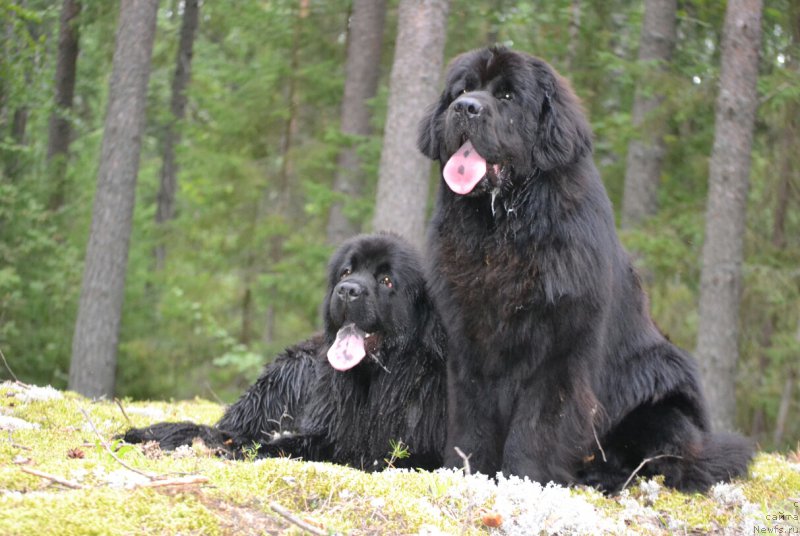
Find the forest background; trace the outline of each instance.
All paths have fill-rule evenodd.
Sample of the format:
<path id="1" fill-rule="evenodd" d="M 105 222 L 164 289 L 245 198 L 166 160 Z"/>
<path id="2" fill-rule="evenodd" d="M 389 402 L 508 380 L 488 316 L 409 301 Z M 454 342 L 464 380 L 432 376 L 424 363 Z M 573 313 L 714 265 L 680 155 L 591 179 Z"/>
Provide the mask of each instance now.
<path id="1" fill-rule="evenodd" d="M 367 25 L 378 33 L 371 71 L 377 75 L 373 97 L 367 98 L 368 130 L 343 133 L 350 18 L 359 1 L 249 0 L 202 2 L 161 0 L 151 63 L 117 359 L 115 395 L 137 398 L 183 398 L 195 395 L 232 401 L 250 384 L 268 358 L 319 329 L 326 258 L 343 235 L 372 228 L 374 209 L 394 193 L 378 187 L 390 89 L 403 1 L 378 2 L 380 21 Z M 446 14 L 445 59 L 471 48 L 499 42 L 541 56 L 569 79 L 586 107 L 595 135 L 595 159 L 618 214 L 623 242 L 635 256 L 659 327 L 683 348 L 695 349 L 698 339 L 701 261 L 726 3 L 715 0 L 682 0 L 675 5 L 675 42 L 668 61 L 642 60 L 639 49 L 646 3 L 628 0 L 454 0 L 440 3 Z M 117 1 L 0 0 L 0 347 L 16 377 L 25 382 L 67 387 L 86 250 L 100 161 L 119 12 Z M 736 425 L 766 447 L 792 447 L 800 438 L 800 358 L 800 161 L 797 139 L 800 116 L 800 8 L 796 0 L 767 0 L 763 5 L 758 97 L 745 225 L 736 378 Z M 623 213 L 631 146 L 656 131 L 662 141 L 655 204 Z M 59 19 L 72 5 L 77 63 L 70 106 L 58 105 L 59 55 L 65 48 Z M 180 59 L 188 5 L 200 8 L 191 53 Z M 171 204 L 164 205 L 164 174 L 173 149 L 176 184 Z M 52 143 L 55 117 L 67 124 L 68 150 L 59 153 Z M 175 103 L 176 56 L 189 70 L 180 91 L 186 101 Z M 430 165 L 431 177 L 416 204 L 430 207 L 438 171 Z M 637 96 L 656 99 L 643 118 L 634 113 Z M 341 184 L 341 170 L 348 170 L 356 185 Z M 0 369 L 0 379 L 12 377 L 9 369 Z M 423 27 L 417 41 L 431 34 Z"/>

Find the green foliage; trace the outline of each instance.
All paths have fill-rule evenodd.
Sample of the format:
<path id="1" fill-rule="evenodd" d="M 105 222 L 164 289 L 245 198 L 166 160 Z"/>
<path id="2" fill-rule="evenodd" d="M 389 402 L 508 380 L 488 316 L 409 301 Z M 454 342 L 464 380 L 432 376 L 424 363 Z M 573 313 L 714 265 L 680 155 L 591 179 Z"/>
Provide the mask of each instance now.
<path id="1" fill-rule="evenodd" d="M 135 451 L 135 445 L 127 444 L 121 439 L 113 439 L 107 443 L 108 447 L 114 456 L 109 453 L 104 442 L 99 439 L 95 439 L 94 444 L 96 453 L 101 456 L 105 455 L 112 459 L 116 456 L 116 458 L 121 459 L 125 458 L 125 456 Z"/>
<path id="2" fill-rule="evenodd" d="M 398 460 L 402 460 L 408 458 L 411 453 L 409 447 L 401 440 L 390 439 L 390 449 L 388 458 L 383 459 L 387 467 L 394 468 L 394 463 Z"/>
<path id="3" fill-rule="evenodd" d="M 28 377 L 41 373 L 41 381 L 57 383 L 62 382 L 68 367 L 69 352 L 60 345 L 68 338 L 73 322 L 74 293 L 72 289 L 80 283 L 80 266 L 77 250 L 69 245 L 55 218 L 50 215 L 31 192 L 15 184 L 0 184 L 0 220 L 4 237 L 0 243 L 0 342 L 13 362 L 15 372 L 22 377 Z M 29 357 L 24 360 L 13 359 L 18 352 Z M 0 377 L 7 375 L 6 371 L 0 371 Z"/>
<path id="4" fill-rule="evenodd" d="M 659 327 L 673 342 L 687 349 L 693 348 L 696 340 L 697 319 L 696 302 L 699 291 L 699 265 L 697 261 L 702 244 L 703 220 L 700 212 L 686 212 L 685 208 L 676 212 L 665 209 L 656 217 L 646 223 L 643 227 L 622 233 L 623 242 L 630 251 L 635 252 L 635 263 L 651 301 L 651 311 Z"/>
<path id="5" fill-rule="evenodd" d="M 246 461 L 253 462 L 257 458 L 258 452 L 261 446 L 261 445 L 257 443 L 253 443 L 252 445 L 248 446 L 242 446 L 242 452 L 244 456 Z"/>

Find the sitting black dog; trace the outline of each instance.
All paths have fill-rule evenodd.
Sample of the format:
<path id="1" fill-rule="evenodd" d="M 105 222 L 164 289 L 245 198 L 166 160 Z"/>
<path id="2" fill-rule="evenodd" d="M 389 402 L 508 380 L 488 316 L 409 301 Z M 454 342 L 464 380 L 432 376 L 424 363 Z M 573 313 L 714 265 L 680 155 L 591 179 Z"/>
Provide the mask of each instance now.
<path id="1" fill-rule="evenodd" d="M 570 85 L 546 61 L 499 46 L 467 52 L 451 61 L 444 90 L 420 126 L 419 147 L 427 156 L 440 162 L 442 179 L 430 231 L 431 288 L 448 332 L 449 421 L 445 465 L 461 466 L 455 446 L 471 457 L 472 468 L 490 475 L 500 471 L 544 482 L 583 483 L 611 491 L 620 489 L 637 470 L 641 476 L 664 475 L 666 484 L 685 491 L 707 490 L 712 484 L 746 474 L 753 447 L 741 436 L 712 431 L 695 359 L 664 337 L 650 317 L 647 300 L 632 265 L 616 234 L 612 207 L 592 157 L 592 130 Z"/>
<path id="2" fill-rule="evenodd" d="M 357 237 L 344 243 L 333 255 L 328 268 L 328 288 L 323 304 L 324 333 L 287 349 L 266 367 L 262 375 L 213 427 L 188 422 L 164 423 L 129 430 L 123 437 L 129 443 L 157 440 L 165 451 L 189 444 L 197 437 L 227 457 L 241 457 L 243 449 L 257 448 L 259 457 L 283 455 L 314 461 L 329 461 L 367 470 L 381 468 L 395 441 L 404 443 L 410 456 L 392 461 L 393 466 L 432 469 L 441 466 L 445 438 L 446 392 L 444 349 L 446 345 L 444 332 L 427 291 L 421 261 L 415 249 L 398 237 L 387 233 Z"/>

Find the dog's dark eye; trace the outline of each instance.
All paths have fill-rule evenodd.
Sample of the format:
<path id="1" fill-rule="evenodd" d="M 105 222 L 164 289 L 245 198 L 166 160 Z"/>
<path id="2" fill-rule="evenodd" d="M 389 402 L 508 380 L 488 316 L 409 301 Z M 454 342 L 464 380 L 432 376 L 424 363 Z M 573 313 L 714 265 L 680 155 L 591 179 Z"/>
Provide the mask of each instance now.
<path id="1" fill-rule="evenodd" d="M 384 276 L 380 281 L 380 283 L 388 288 L 393 288 L 393 283 L 389 277 L 388 276 Z"/>
<path id="2" fill-rule="evenodd" d="M 507 91 L 502 91 L 504 92 L 500 92 L 497 96 L 498 99 L 503 100 L 509 100 L 507 101 L 513 100 L 513 96 L 511 92 Z"/>
<path id="3" fill-rule="evenodd" d="M 352 270 L 349 268 L 345 268 L 342 272 L 340 276 L 340 279 L 342 279 L 352 274 Z"/>

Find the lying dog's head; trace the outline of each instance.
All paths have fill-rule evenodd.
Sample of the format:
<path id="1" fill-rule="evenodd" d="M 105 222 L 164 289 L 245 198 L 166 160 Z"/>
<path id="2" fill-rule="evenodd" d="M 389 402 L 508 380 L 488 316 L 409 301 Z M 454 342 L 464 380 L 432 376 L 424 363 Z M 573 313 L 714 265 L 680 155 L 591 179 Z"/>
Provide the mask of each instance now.
<path id="1" fill-rule="evenodd" d="M 438 102 L 431 108 L 421 124 L 418 141 L 419 149 L 429 157 L 444 164 L 443 175 L 450 189 L 459 194 L 482 193 L 507 187 L 516 180 L 571 164 L 591 150 L 591 132 L 575 96 L 568 83 L 555 72 L 551 66 L 542 60 L 527 54 L 498 47 L 474 50 L 456 57 L 450 64 L 446 77 L 446 86 Z"/>
<path id="2" fill-rule="evenodd" d="M 328 269 L 328 290 L 323 307 L 323 312 L 327 342 L 330 346 L 327 356 L 330 363 L 336 370 L 347 370 L 358 365 L 367 355 L 377 359 L 381 348 L 390 347 L 396 350 L 414 342 L 430 319 L 432 308 L 426 291 L 422 265 L 417 252 L 407 243 L 397 236 L 389 234 L 361 235 L 347 241 L 333 254 Z"/>

